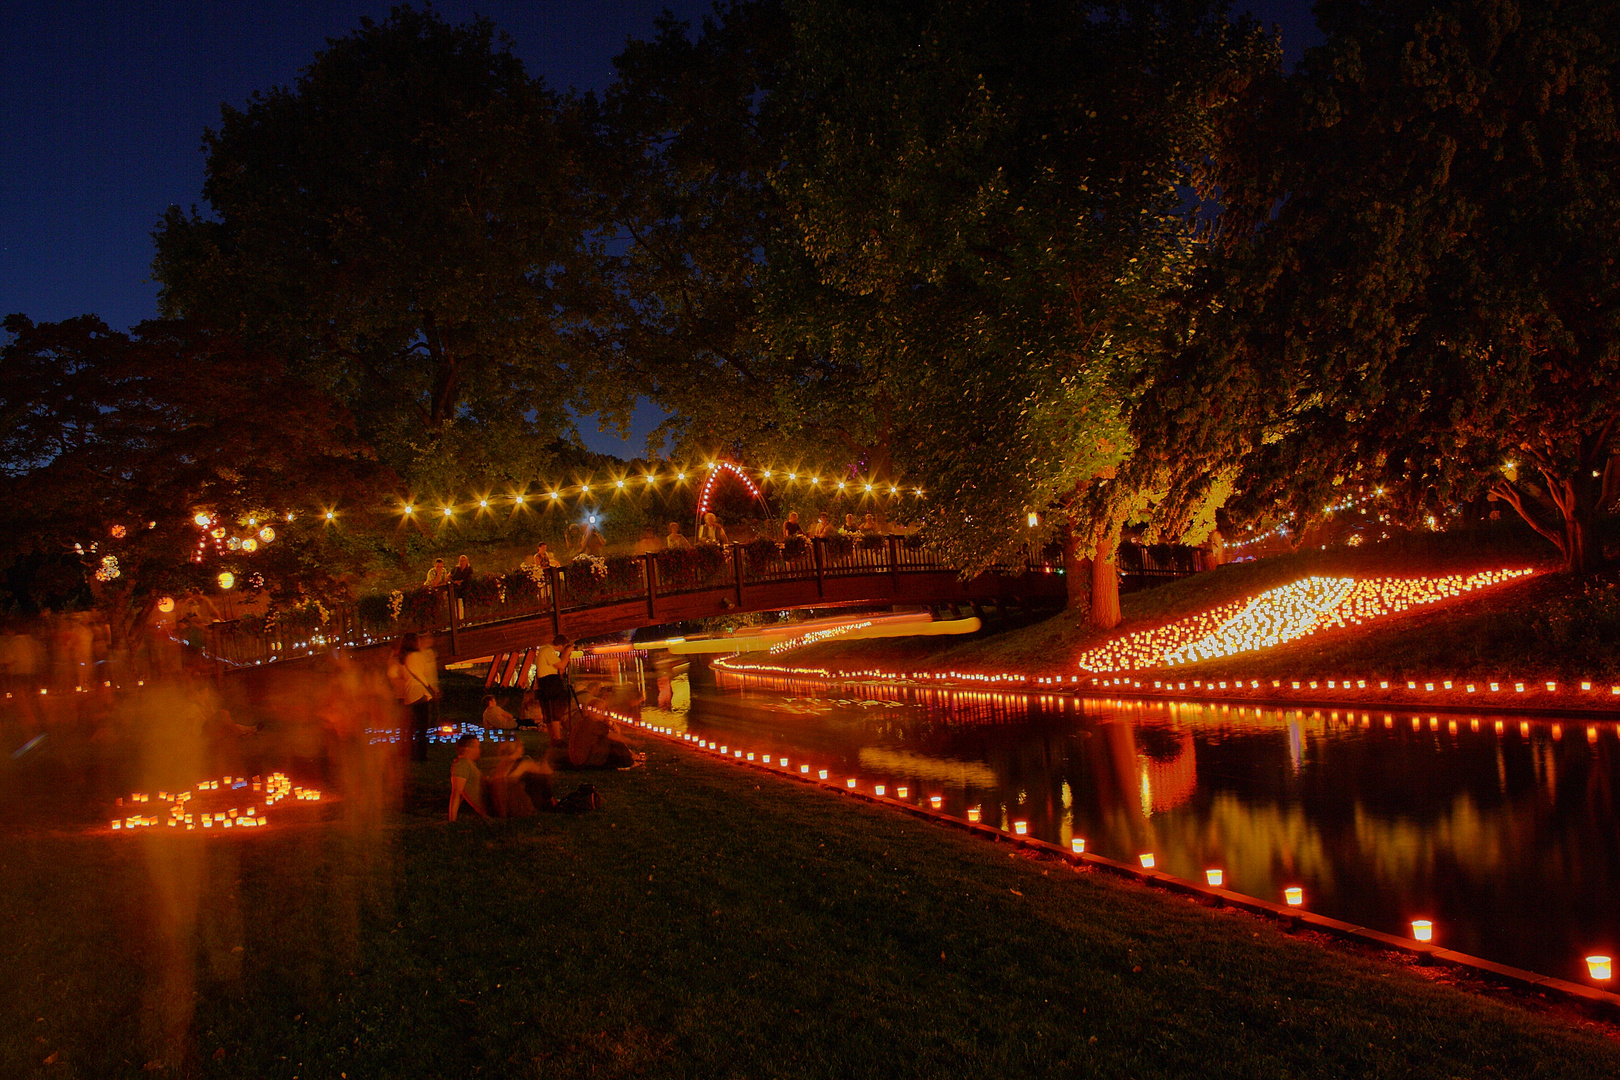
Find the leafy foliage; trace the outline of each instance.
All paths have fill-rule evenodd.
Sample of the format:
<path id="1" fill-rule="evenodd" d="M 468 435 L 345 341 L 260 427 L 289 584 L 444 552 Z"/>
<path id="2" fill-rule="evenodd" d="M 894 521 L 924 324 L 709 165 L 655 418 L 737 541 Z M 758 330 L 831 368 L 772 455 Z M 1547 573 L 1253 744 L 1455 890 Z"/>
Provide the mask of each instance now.
<path id="1" fill-rule="evenodd" d="M 416 481 L 452 485 L 470 477 L 528 479 L 550 460 L 549 444 L 566 429 L 568 281 L 563 265 L 581 236 L 571 196 L 572 158 L 556 98 L 530 77 L 486 19 L 452 27 L 434 13 L 399 6 L 380 24 L 364 18 L 355 34 L 331 41 L 292 86 L 257 94 L 244 110 L 225 106 L 219 128 L 206 134 L 208 215 L 171 209 L 157 232 L 154 270 L 164 311 L 229 328 L 293 361 L 298 371 L 349 407 L 363 435 L 398 472 Z"/>

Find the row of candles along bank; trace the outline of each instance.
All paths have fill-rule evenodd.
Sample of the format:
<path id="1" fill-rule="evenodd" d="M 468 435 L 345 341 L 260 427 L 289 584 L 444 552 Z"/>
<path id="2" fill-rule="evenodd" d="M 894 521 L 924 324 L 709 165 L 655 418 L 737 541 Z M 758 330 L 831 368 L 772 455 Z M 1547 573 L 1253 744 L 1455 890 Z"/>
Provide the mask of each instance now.
<path id="1" fill-rule="evenodd" d="M 823 787 L 859 793 L 860 781 L 853 777 L 845 777 L 841 789 L 829 770 L 804 762 L 794 764 L 789 757 L 764 752 L 748 751 L 611 711 L 593 710 L 616 721 L 710 752 L 729 762 L 757 764 L 808 780 L 813 779 Z M 1594 982 L 1605 983 L 1611 980 L 1613 960 L 1611 956 L 1594 954 L 1584 957 L 1588 975 Z M 896 785 L 893 796 L 888 795 L 889 784 L 872 784 L 871 795 L 877 799 L 914 807 L 910 785 Z M 1429 919 L 1414 919 L 1410 923 L 1413 940 L 1431 944 L 1435 938 L 1435 922 Z M 1288 886 L 1283 889 L 1283 900 L 1290 909 L 1303 909 L 1305 900 L 1303 886 Z M 1212 888 L 1227 889 L 1224 867 L 1209 867 L 1204 870 L 1206 884 Z M 1020 837 L 1029 836 L 1028 820 L 1015 820 L 1002 829 Z M 1087 855 L 1085 838 L 1072 837 L 1069 848 L 1075 857 L 1084 859 Z M 1137 854 L 1139 865 L 1146 870 L 1155 870 L 1156 856 L 1151 851 Z M 926 797 L 928 808 L 936 813 L 943 813 L 944 795 L 934 794 Z M 972 824 L 982 824 L 982 807 L 967 807 L 966 820 Z"/>
<path id="2" fill-rule="evenodd" d="M 868 679 L 903 680 L 921 683 L 945 682 L 994 687 L 1051 687 L 1057 690 L 1091 689 L 1148 691 L 1148 681 L 1129 677 L 1033 676 L 1011 672 L 979 673 L 956 671 L 910 672 L 868 668 L 834 671 L 829 668 L 738 662 L 735 657 L 723 657 L 712 661 L 712 666 L 734 674 L 816 679 L 827 681 Z M 1560 693 L 1563 684 L 1550 680 L 1542 682 L 1448 679 L 1405 680 L 1405 690 L 1427 693 L 1460 689 L 1469 694 L 1505 692 L 1503 688 L 1511 685 L 1513 693 L 1539 692 Z M 1399 680 L 1331 679 L 1269 679 L 1270 689 L 1315 690 L 1322 689 L 1367 691 L 1375 681 L 1379 691 L 1399 690 Z M 1178 681 L 1152 680 L 1151 689 L 1163 692 L 1194 690 L 1243 692 L 1263 689 L 1262 680 L 1233 678 L 1228 680 L 1198 679 Z M 1620 699 L 1620 684 L 1600 684 L 1588 679 L 1579 681 L 1580 692 Z"/>
<path id="3" fill-rule="evenodd" d="M 125 832 L 160 826 L 193 831 L 199 828 L 260 828 L 268 826 L 266 811 L 286 799 L 303 802 L 319 802 L 323 796 L 320 790 L 296 785 L 282 772 L 274 772 L 268 778 L 225 775 L 219 780 L 198 781 L 193 789 L 175 791 L 159 790 L 156 794 L 157 801 L 171 803 L 167 816 L 138 814 L 111 820 L 111 830 Z M 188 810 L 188 806 L 199 794 L 223 791 L 229 792 L 245 790 L 250 793 L 262 793 L 264 806 L 250 805 L 245 809 L 234 807 L 201 813 Z M 152 793 L 134 792 L 129 799 L 130 805 L 144 805 L 153 802 Z M 122 808 L 125 801 L 121 796 L 116 803 Z"/>

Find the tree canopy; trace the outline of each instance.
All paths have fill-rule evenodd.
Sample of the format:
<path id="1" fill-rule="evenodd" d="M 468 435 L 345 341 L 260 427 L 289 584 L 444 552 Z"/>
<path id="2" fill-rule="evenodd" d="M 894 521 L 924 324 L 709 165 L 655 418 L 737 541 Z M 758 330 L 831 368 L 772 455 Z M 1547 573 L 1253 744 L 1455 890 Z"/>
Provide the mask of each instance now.
<path id="1" fill-rule="evenodd" d="M 435 13 L 398 6 L 382 23 L 363 18 L 358 30 L 319 53 L 293 86 L 260 93 L 243 109 L 224 106 L 220 128 L 207 132 L 206 212 L 169 210 L 156 234 L 155 270 L 163 312 L 228 331 L 286 358 L 294 370 L 346 406 L 385 462 L 412 480 L 450 485 L 470 478 L 529 479 L 547 462 L 552 441 L 569 427 L 571 326 L 589 316 L 568 269 L 582 238 L 571 140 L 557 98 L 525 70 L 487 19 L 450 26 Z"/>
<path id="2" fill-rule="evenodd" d="M 1444 522 L 1461 502 L 1488 488 L 1557 545 L 1570 569 L 1587 570 L 1603 558 L 1591 531 L 1597 512 L 1620 494 L 1616 433 L 1620 405 L 1620 283 L 1609 235 L 1620 213 L 1620 143 L 1612 84 L 1620 35 L 1620 6 L 1609 3 L 1520 3 L 1515 0 L 1438 0 L 1421 4 L 1328 0 L 1317 7 L 1328 41 L 1308 53 L 1297 74 L 1262 85 L 1231 132 L 1220 167 L 1227 258 L 1196 301 L 1204 305 L 1180 368 L 1159 387 L 1154 415 L 1178 429 L 1203 460 L 1242 464 L 1234 508 L 1253 517 L 1282 513 L 1308 519 L 1359 487 L 1389 489 L 1410 519 Z"/>

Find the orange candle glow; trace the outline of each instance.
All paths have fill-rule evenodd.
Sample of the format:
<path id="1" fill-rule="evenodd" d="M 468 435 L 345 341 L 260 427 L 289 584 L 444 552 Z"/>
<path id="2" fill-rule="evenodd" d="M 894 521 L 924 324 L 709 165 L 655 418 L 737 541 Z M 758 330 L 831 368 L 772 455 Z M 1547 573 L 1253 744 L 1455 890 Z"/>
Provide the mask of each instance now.
<path id="1" fill-rule="evenodd" d="M 1433 922 L 1425 919 L 1413 920 L 1411 924 L 1414 939 L 1421 942 L 1430 942 L 1433 937 Z"/>
<path id="2" fill-rule="evenodd" d="M 942 804 L 942 796 L 938 795 L 929 797 L 932 808 L 937 810 L 941 808 Z"/>
<path id="3" fill-rule="evenodd" d="M 1223 887 L 1224 873 L 1223 869 L 1217 868 L 1210 868 L 1205 871 L 1207 885 L 1214 887 Z"/>
<path id="4" fill-rule="evenodd" d="M 1303 903 L 1303 890 L 1299 887 L 1287 887 L 1284 893 L 1286 903 L 1290 906 L 1301 906 Z"/>
<path id="5" fill-rule="evenodd" d="M 1075 837 L 1071 839 L 1071 849 L 1074 854 L 1083 854 L 1085 851 L 1086 842 L 1084 838 Z"/>
<path id="6" fill-rule="evenodd" d="M 1589 975 L 1594 981 L 1606 982 L 1612 977 L 1612 961 L 1610 956 L 1604 955 L 1592 955 L 1585 958 L 1588 969 Z"/>
<path id="7" fill-rule="evenodd" d="M 846 779 L 846 787 L 851 790 L 854 790 L 857 786 L 857 781 L 853 778 Z"/>
<path id="8" fill-rule="evenodd" d="M 875 785 L 874 791 L 877 796 L 881 797 L 885 795 L 886 791 L 886 785 L 880 785 Z"/>
<path id="9" fill-rule="evenodd" d="M 1017 835 L 1026 835 L 1028 830 L 1027 821 L 1014 821 L 1014 830 Z"/>
<path id="10" fill-rule="evenodd" d="M 1155 857 L 1153 853 L 1144 853 L 1139 855 L 1139 859 L 1140 865 L 1144 868 L 1153 868 L 1155 865 Z"/>
<path id="11" fill-rule="evenodd" d="M 908 797 L 909 791 L 908 787 L 903 786 L 896 788 L 896 798 L 904 799 Z"/>
<path id="12" fill-rule="evenodd" d="M 978 806 L 967 809 L 967 818 L 969 822 L 976 823 L 980 822 L 981 818 L 981 810 Z"/>

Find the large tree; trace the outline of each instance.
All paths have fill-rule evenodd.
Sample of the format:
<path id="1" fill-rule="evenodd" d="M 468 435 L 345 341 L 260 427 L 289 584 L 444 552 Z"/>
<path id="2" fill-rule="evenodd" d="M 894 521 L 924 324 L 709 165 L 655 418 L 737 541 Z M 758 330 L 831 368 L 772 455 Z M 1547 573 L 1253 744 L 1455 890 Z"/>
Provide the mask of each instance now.
<path id="1" fill-rule="evenodd" d="M 163 312 L 212 324 L 286 357 L 312 384 L 342 401 L 389 464 L 416 481 L 452 486 L 469 477 L 530 479 L 547 463 L 554 436 L 568 428 L 570 329 L 582 308 L 567 268 L 582 239 L 567 121 L 555 96 L 530 76 L 487 20 L 450 26 L 434 12 L 398 7 L 382 23 L 364 19 L 355 33 L 329 42 L 292 86 L 257 94 L 243 110 L 224 106 L 220 127 L 205 134 L 207 214 L 170 209 L 158 230 L 155 269 Z"/>
<path id="2" fill-rule="evenodd" d="M 870 437 L 909 476 L 926 478 L 928 527 L 970 567 L 990 565 L 1025 541 L 1060 534 L 1069 542 L 1072 596 L 1089 601 L 1093 623 L 1111 627 L 1119 618 L 1115 554 L 1122 524 L 1144 506 L 1158 479 L 1135 460 L 1126 420 L 1140 374 L 1167 345 L 1166 305 L 1191 263 L 1186 192 L 1208 154 L 1217 117 L 1244 78 L 1274 62 L 1274 46 L 1248 24 L 1229 24 L 1217 8 L 1199 5 L 943 2 L 861 4 L 808 0 L 793 5 L 795 52 L 785 93 L 803 110 L 776 179 L 798 257 L 773 259 L 765 305 L 774 350 L 812 358 L 801 385 L 818 405 L 865 418 Z M 1020 529 L 1031 510 L 1039 524 L 1033 533 Z"/>
<path id="3" fill-rule="evenodd" d="M 15 314 L 2 324 L 9 340 L 0 354 L 0 557 L 15 605 L 27 609 L 92 598 L 106 608 L 116 629 L 128 631 L 157 596 L 193 588 L 212 589 L 223 569 L 239 574 L 245 586 L 256 572 L 273 595 L 323 597 L 341 593 L 344 552 L 327 544 L 326 510 L 363 514 L 393 478 L 378 471 L 342 409 L 292 375 L 272 355 L 246 348 L 237 339 L 178 322 L 145 322 L 128 334 L 113 331 L 92 316 L 41 325 Z M 242 551 L 241 540 L 252 540 L 255 552 Z"/>
<path id="4" fill-rule="evenodd" d="M 1323 0 L 1316 9 L 1328 41 L 1309 52 L 1296 74 L 1261 87 L 1219 162 L 1227 258 L 1194 306 L 1182 368 L 1167 373 L 1156 389 L 1157 412 L 1209 461 L 1243 462 L 1236 506 L 1252 515 L 1316 516 L 1351 490 L 1383 485 L 1412 518 L 1444 522 L 1452 509 L 1484 489 L 1504 500 L 1559 549 L 1568 570 L 1588 571 L 1603 559 L 1593 528 L 1598 513 L 1620 494 L 1620 275 L 1611 234 L 1620 215 L 1620 132 L 1613 89 L 1620 38 L 1620 4 L 1502 0 Z"/>

